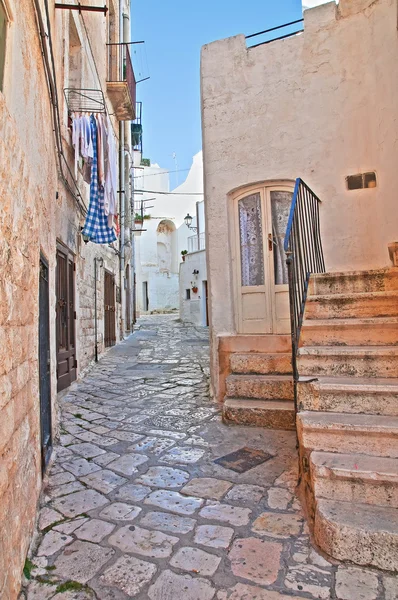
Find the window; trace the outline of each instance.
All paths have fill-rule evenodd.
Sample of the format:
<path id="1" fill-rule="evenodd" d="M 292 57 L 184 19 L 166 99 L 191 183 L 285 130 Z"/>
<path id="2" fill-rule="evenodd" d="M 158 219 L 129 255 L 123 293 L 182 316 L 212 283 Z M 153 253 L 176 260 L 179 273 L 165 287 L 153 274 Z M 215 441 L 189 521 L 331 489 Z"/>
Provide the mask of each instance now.
<path id="1" fill-rule="evenodd" d="M 188 300 L 190 300 L 191 296 L 191 291 L 190 289 L 186 289 L 186 295 L 185 299 Z"/>
<path id="2" fill-rule="evenodd" d="M 262 228 L 261 200 L 260 193 L 254 193 L 239 200 L 239 225 L 240 237 L 241 259 L 241 282 L 242 286 L 258 286 L 264 284 L 264 262 L 263 251 Z"/>
<path id="3" fill-rule="evenodd" d="M 5 62 L 6 54 L 6 42 L 8 21 L 7 12 L 4 5 L 1 0 L 0 1 L 0 90 L 3 91 L 4 73 Z"/>
<path id="4" fill-rule="evenodd" d="M 347 189 L 350 190 L 369 188 L 376 188 L 376 176 L 375 172 L 367 172 L 363 173 L 349 176 L 346 177 Z"/>

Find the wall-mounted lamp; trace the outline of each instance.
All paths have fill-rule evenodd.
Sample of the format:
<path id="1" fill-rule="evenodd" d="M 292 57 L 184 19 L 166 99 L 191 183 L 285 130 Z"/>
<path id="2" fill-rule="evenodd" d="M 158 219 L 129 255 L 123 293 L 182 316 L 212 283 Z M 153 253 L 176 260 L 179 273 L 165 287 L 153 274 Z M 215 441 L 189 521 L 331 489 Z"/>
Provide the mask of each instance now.
<path id="1" fill-rule="evenodd" d="M 90 237 L 84 234 L 83 235 L 83 231 L 84 227 L 81 227 L 80 230 L 82 237 L 83 240 L 86 245 L 90 240 Z"/>
<path id="2" fill-rule="evenodd" d="M 197 232 L 197 227 L 192 227 L 191 225 L 192 221 L 192 217 L 191 217 L 188 212 L 186 216 L 184 219 L 184 221 L 186 225 L 188 228 L 189 229 L 195 232 Z"/>
<path id="3" fill-rule="evenodd" d="M 194 275 L 198 275 L 199 274 L 199 270 L 195 269 L 192 274 Z"/>

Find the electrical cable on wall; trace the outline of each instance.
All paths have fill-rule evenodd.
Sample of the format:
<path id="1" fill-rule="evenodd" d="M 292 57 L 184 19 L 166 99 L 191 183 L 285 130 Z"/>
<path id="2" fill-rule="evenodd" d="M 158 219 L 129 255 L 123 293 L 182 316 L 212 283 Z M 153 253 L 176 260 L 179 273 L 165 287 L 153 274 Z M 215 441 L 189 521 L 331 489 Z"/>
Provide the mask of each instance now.
<path id="1" fill-rule="evenodd" d="M 34 0 L 35 9 L 36 13 L 41 43 L 42 53 L 52 109 L 53 128 L 55 139 L 59 169 L 59 175 L 64 185 L 76 202 L 82 215 L 87 214 L 87 207 L 84 202 L 78 186 L 64 154 L 60 121 L 58 97 L 55 65 L 52 42 L 49 12 L 48 4 L 48 0 L 44 1 L 47 25 L 47 32 L 45 31 L 42 13 L 39 0 Z M 63 163 L 64 163 L 76 189 L 76 192 L 70 184 L 63 170 Z M 49 55 L 46 41 L 47 39 L 50 52 L 50 58 Z"/>

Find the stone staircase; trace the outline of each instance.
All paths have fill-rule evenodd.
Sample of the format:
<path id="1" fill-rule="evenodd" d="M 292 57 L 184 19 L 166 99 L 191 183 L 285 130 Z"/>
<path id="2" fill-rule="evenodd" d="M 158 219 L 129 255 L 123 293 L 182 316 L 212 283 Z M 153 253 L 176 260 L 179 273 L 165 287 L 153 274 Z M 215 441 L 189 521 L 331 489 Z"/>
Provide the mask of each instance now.
<path id="1" fill-rule="evenodd" d="M 226 395 L 223 406 L 223 420 L 227 423 L 257 426 L 278 429 L 295 430 L 295 419 L 293 386 L 290 345 L 290 340 L 288 336 L 269 335 L 257 337 L 257 351 L 232 353 L 229 357 L 229 374 L 226 378 Z"/>
<path id="2" fill-rule="evenodd" d="M 338 559 L 394 571 L 398 570 L 398 267 L 374 271 L 322 274 L 311 278 L 300 342 L 298 365 L 299 370 L 297 427 L 299 440 L 302 483 L 309 517 L 317 544 L 330 555 Z"/>

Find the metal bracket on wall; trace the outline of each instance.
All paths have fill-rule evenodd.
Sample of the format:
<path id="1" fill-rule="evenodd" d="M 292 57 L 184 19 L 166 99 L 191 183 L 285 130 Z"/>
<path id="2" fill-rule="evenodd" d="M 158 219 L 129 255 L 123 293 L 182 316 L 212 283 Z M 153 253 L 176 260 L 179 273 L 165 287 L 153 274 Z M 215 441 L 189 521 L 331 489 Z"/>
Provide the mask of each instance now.
<path id="1" fill-rule="evenodd" d="M 108 10 L 108 8 L 105 4 L 103 7 L 95 6 L 83 5 L 78 2 L 78 3 L 74 5 L 68 4 L 59 3 L 55 3 L 55 8 L 59 9 L 70 10 L 78 10 L 80 15 L 82 11 L 97 12 L 103 12 L 106 17 Z"/>

